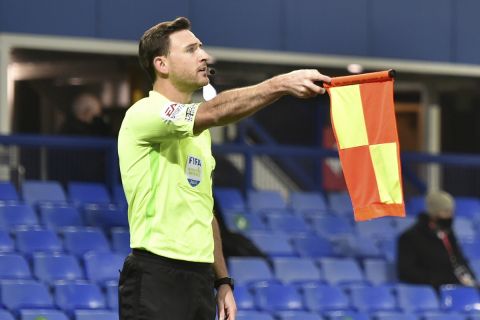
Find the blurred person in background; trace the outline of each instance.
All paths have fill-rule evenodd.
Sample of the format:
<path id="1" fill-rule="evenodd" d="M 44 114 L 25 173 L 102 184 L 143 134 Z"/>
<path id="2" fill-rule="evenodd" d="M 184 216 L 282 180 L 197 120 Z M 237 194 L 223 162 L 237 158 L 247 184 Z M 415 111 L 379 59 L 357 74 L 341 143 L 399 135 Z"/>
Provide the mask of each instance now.
<path id="1" fill-rule="evenodd" d="M 125 260 L 119 281 L 119 307 L 120 319 L 215 320 L 217 305 L 219 319 L 236 320 L 236 306 L 233 294 L 233 280 L 229 276 L 222 250 L 222 245 L 217 221 L 213 214 L 212 175 L 215 164 L 211 151 L 210 127 L 225 125 L 249 116 L 285 95 L 308 98 L 324 93 L 325 89 L 314 83 L 318 81 L 330 82 L 330 78 L 315 70 L 299 70 L 277 76 L 253 86 L 225 91 L 208 101 L 201 103 L 192 103 L 192 94 L 209 83 L 207 62 L 210 58 L 199 39 L 190 31 L 190 21 L 184 17 L 154 25 L 145 32 L 140 41 L 139 48 L 140 63 L 151 79 L 153 87 L 148 96 L 134 104 L 126 113 L 119 133 L 118 148 L 122 181 L 128 204 L 128 213 L 132 253 Z M 218 293 L 214 297 L 214 287 Z"/>
<path id="2" fill-rule="evenodd" d="M 398 242 L 398 249 L 397 270 L 399 280 L 406 283 L 431 285 L 438 289 L 443 284 L 460 284 L 466 286 L 476 286 L 476 280 L 458 244 L 453 228 L 455 205 L 453 196 L 443 191 L 429 193 L 425 199 L 427 212 L 419 214 L 417 223 L 401 235 Z"/>
<path id="3" fill-rule="evenodd" d="M 70 112 L 68 113 L 65 121 L 61 127 L 59 133 L 64 135 L 99 136 L 107 136 L 109 133 L 109 128 L 102 116 L 102 106 L 99 98 L 92 94 L 86 93 L 78 95 L 74 100 Z"/>

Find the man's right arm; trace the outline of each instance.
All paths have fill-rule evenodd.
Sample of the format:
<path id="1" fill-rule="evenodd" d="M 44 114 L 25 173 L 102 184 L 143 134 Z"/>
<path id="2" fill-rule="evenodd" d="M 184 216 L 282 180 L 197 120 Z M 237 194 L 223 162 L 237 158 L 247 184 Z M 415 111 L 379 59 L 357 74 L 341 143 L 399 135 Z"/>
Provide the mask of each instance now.
<path id="1" fill-rule="evenodd" d="M 330 78 L 322 74 L 316 70 L 298 70 L 285 74 L 279 75 L 253 86 L 230 90 L 221 93 L 213 99 L 207 102 L 201 104 L 196 114 L 195 118 L 193 132 L 197 134 L 208 128 L 216 126 L 220 126 L 235 122 L 249 116 L 275 101 L 284 95 L 292 95 L 301 98 L 309 98 L 325 92 L 325 89 L 314 83 L 319 81 L 330 82 Z"/>

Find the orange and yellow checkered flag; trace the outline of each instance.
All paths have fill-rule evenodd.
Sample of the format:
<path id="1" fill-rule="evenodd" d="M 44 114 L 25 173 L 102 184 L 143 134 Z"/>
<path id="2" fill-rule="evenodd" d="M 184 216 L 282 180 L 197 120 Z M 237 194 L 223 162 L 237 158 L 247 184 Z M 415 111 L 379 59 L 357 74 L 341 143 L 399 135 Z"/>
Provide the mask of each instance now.
<path id="1" fill-rule="evenodd" d="M 331 119 L 339 151 L 339 155 L 348 189 L 352 202 L 356 221 L 362 221 L 385 216 L 405 216 L 401 174 L 400 152 L 396 124 L 393 97 L 393 84 L 394 70 L 333 78 L 330 84 L 323 84 L 330 96 L 331 104 Z"/>

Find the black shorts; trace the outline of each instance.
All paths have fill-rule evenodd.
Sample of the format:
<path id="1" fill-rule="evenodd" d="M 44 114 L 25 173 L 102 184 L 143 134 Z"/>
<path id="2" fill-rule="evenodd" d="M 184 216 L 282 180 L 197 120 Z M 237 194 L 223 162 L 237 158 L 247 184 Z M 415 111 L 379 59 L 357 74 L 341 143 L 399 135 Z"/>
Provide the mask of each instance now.
<path id="1" fill-rule="evenodd" d="M 216 304 L 214 292 L 214 276 L 211 264 L 182 261 L 165 258 L 145 251 L 135 249 L 125 260 L 119 281 L 119 310 L 120 320 L 214 320 L 216 315 Z"/>

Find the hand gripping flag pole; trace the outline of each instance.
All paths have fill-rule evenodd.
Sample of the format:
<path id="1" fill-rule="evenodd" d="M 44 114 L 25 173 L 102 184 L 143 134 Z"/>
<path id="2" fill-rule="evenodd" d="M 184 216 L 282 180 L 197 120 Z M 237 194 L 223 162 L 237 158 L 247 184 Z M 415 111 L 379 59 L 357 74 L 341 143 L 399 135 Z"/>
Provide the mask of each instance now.
<path id="1" fill-rule="evenodd" d="M 385 216 L 405 216 L 401 174 L 400 151 L 397 132 L 393 96 L 393 79 L 395 75 L 394 69 L 386 71 L 333 78 L 330 84 L 323 84 L 330 96 L 331 104 L 331 120 L 338 147 L 340 159 L 347 186 L 352 202 L 356 221 L 362 221 Z"/>

